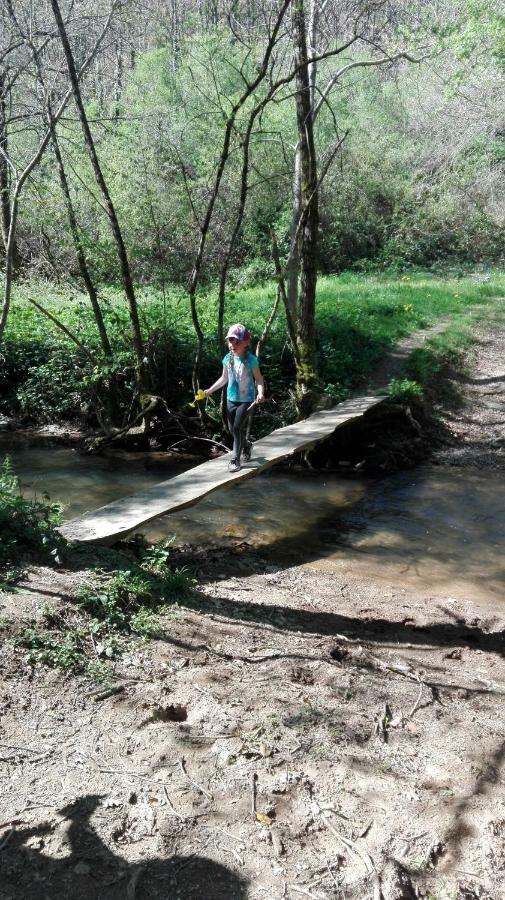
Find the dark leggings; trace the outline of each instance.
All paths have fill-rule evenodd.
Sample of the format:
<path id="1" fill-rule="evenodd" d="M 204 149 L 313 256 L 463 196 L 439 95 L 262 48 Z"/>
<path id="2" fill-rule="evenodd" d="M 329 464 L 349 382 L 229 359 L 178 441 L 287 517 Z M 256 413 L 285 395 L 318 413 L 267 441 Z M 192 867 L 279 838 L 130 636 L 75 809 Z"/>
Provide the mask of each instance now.
<path id="1" fill-rule="evenodd" d="M 232 459 L 240 462 L 240 454 L 242 447 L 242 436 L 241 432 L 247 415 L 247 411 L 252 401 L 244 402 L 238 402 L 228 401 L 227 406 L 228 426 L 233 439 Z"/>

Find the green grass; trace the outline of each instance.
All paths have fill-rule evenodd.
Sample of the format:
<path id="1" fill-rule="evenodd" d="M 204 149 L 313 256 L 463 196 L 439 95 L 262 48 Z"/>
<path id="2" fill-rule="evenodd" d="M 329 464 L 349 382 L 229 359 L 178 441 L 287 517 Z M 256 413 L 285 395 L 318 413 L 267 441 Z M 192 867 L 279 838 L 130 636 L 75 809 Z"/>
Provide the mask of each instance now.
<path id="1" fill-rule="evenodd" d="M 337 400 L 360 383 L 373 369 L 384 352 L 405 334 L 444 318 L 461 319 L 474 305 L 488 304 L 505 295 L 505 274 L 495 269 L 473 275 L 444 277 L 420 271 L 401 276 L 385 273 L 374 275 L 349 274 L 321 277 L 318 282 L 317 309 L 318 356 L 321 377 L 327 389 Z M 6 334 L 4 359 L 0 367 L 0 381 L 16 383 L 17 402 L 27 415 L 55 418 L 76 415 L 83 406 L 92 404 L 92 386 L 101 375 L 64 336 L 26 301 L 31 295 L 54 313 L 92 349 L 98 348 L 95 331 L 87 299 L 43 281 L 17 286 Z M 153 389 L 166 396 L 167 384 L 163 382 L 163 371 L 170 370 L 167 399 L 171 408 L 182 408 L 191 396 L 191 372 L 194 349 L 194 336 L 187 298 L 179 287 L 170 287 L 164 296 L 152 286 L 137 290 L 144 334 L 158 333 L 152 361 Z M 117 357 L 114 368 L 125 390 L 125 399 L 133 382 L 133 362 L 129 348 L 127 308 L 119 290 L 108 286 L 101 291 L 103 310 Z M 279 311 L 261 360 L 270 393 L 282 406 L 293 382 L 293 364 L 285 346 L 286 330 L 283 312 Z M 274 282 L 253 288 L 230 290 L 227 297 L 226 322 L 245 321 L 255 337 L 261 332 L 275 297 Z M 209 383 L 219 373 L 220 355 L 216 337 L 217 294 L 215 288 L 199 295 L 198 308 L 206 339 L 202 369 L 202 382 Z"/>

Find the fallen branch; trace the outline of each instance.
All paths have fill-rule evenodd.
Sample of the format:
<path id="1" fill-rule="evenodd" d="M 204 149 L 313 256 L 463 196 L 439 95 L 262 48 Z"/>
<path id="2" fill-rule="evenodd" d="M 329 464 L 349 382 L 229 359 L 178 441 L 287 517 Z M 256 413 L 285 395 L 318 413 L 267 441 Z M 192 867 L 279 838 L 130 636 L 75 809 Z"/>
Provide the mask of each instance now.
<path id="1" fill-rule="evenodd" d="M 307 889 L 303 888 L 293 885 L 289 885 L 289 889 L 295 893 L 297 893 L 313 899 L 311 900 L 326 900 L 321 894 L 316 894 Z"/>
<path id="2" fill-rule="evenodd" d="M 184 757 L 179 762 L 180 767 L 182 772 L 185 777 L 194 787 L 211 801 L 214 799 L 212 794 L 207 791 L 200 785 L 193 780 L 186 771 Z"/>
<path id="3" fill-rule="evenodd" d="M 321 807 L 317 800 L 312 800 L 312 808 L 315 814 L 319 815 L 332 834 L 340 841 L 347 851 L 356 855 L 362 862 L 366 870 L 372 881 L 373 887 L 373 900 L 383 900 L 378 873 L 370 856 L 367 852 L 360 849 L 355 842 L 339 833 L 330 822 L 327 813 L 331 813 L 336 812 L 330 807 Z"/>
<path id="4" fill-rule="evenodd" d="M 256 812 L 256 801 L 257 779 L 257 773 L 253 771 L 251 778 L 251 812 L 254 819 Z"/>
<path id="5" fill-rule="evenodd" d="M 166 452 L 172 451 L 176 447 L 181 444 L 186 443 L 189 441 L 201 441 L 205 442 L 210 443 L 222 449 L 228 453 L 230 448 L 221 443 L 211 439 L 199 437 L 188 436 L 180 440 L 166 448 Z"/>
<path id="6" fill-rule="evenodd" d="M 163 789 L 166 801 L 173 815 L 181 821 L 185 821 L 183 816 L 177 812 L 169 796 L 165 785 L 163 785 Z"/>

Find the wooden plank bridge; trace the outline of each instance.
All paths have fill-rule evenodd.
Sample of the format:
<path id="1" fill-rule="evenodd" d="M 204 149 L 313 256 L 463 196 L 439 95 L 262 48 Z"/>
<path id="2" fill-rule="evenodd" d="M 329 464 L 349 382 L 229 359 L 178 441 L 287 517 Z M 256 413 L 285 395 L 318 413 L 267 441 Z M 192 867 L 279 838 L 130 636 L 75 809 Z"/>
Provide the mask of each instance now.
<path id="1" fill-rule="evenodd" d="M 253 458 L 236 473 L 228 473 L 229 453 L 211 460 L 140 492 L 112 502 L 96 510 L 62 524 L 59 530 L 66 539 L 75 541 L 112 543 L 136 531 L 144 524 L 157 517 L 194 505 L 209 494 L 219 489 L 255 476 L 293 453 L 310 449 L 333 434 L 336 428 L 352 420 L 360 417 L 371 408 L 384 401 L 384 395 L 371 395 L 348 400 L 328 410 L 320 411 L 299 422 L 276 430 L 253 445 Z"/>

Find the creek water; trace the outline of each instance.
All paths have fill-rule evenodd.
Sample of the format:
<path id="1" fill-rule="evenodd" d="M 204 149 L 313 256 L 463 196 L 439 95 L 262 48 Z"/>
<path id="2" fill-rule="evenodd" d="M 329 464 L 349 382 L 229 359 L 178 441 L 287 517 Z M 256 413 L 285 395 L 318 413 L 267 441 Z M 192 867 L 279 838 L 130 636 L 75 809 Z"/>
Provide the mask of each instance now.
<path id="1" fill-rule="evenodd" d="M 212 494 L 198 505 L 147 524 L 142 530 L 150 541 L 173 538 L 175 544 L 223 544 L 240 539 L 258 548 L 274 561 L 298 562 L 357 578 L 361 577 L 450 597 L 461 597 L 493 604 L 505 601 L 505 483 L 499 471 L 426 466 L 378 479 L 344 478 L 335 474 L 278 468 L 248 481 Z M 114 452 L 98 457 L 81 455 L 75 450 L 49 440 L 2 434 L 0 442 L 0 459 L 8 453 L 27 497 L 47 495 L 63 504 L 65 520 L 168 478 L 195 464 L 195 460 L 163 454 Z"/>

